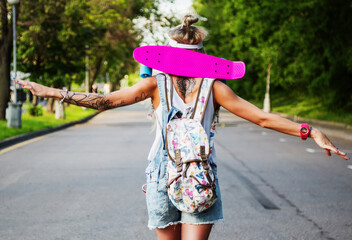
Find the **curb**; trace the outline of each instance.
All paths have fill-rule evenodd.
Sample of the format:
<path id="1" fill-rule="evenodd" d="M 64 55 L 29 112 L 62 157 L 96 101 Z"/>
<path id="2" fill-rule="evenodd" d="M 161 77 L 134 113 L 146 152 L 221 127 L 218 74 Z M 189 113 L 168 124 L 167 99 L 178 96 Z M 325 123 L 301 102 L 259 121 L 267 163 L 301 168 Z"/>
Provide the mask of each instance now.
<path id="1" fill-rule="evenodd" d="M 273 112 L 275 114 L 293 121 L 298 122 L 305 122 L 312 125 L 320 130 L 329 137 L 334 137 L 341 138 L 347 140 L 352 141 L 352 126 L 347 124 L 342 123 L 332 122 L 314 119 L 309 119 L 296 116 L 289 115 L 281 113 Z"/>
<path id="2" fill-rule="evenodd" d="M 347 124 L 325 121 L 321 120 L 304 118 L 296 116 L 275 112 L 271 112 L 274 114 L 290 120 L 296 122 L 305 122 L 310 124 L 314 127 L 320 130 L 329 137 L 334 137 L 344 139 L 352 142 L 352 126 Z M 242 123 L 248 121 L 241 119 L 243 118 L 236 117 L 232 114 L 231 114 L 226 110 L 221 108 L 221 113 L 224 113 L 223 117 L 220 116 L 220 125 L 224 123 L 224 126 L 233 124 L 237 124 Z"/>
<path id="3" fill-rule="evenodd" d="M 352 131 L 352 125 L 350 125 L 342 123 L 326 121 L 322 120 L 312 119 L 305 118 L 293 115 L 290 115 L 282 113 L 276 112 L 274 112 L 272 113 L 280 116 L 291 120 L 297 122 L 306 122 L 319 125 L 320 126 L 333 128 L 340 129 L 344 129 L 350 131 Z"/>
<path id="4" fill-rule="evenodd" d="M 31 132 L 12 137 L 9 138 L 4 140 L 0 141 L 0 150 L 5 148 L 19 143 L 34 138 L 65 129 L 67 128 L 75 125 L 84 123 L 88 121 L 100 113 L 99 111 L 87 117 L 79 120 L 67 123 L 51 128 L 44 129 Z"/>

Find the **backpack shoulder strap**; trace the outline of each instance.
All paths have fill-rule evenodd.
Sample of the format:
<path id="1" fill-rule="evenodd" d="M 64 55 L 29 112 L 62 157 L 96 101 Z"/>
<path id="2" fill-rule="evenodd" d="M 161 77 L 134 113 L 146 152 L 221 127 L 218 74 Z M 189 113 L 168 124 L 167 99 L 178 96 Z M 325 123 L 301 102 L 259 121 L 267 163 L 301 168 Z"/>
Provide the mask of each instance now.
<path id="1" fill-rule="evenodd" d="M 170 87 L 168 87 L 170 81 L 167 81 L 167 77 L 165 74 L 161 73 L 156 75 L 157 84 L 160 97 L 160 103 L 162 107 L 162 123 L 158 122 L 160 124 L 162 137 L 163 143 L 163 150 L 167 149 L 166 148 L 166 144 L 165 140 L 166 132 L 165 125 L 166 127 L 168 117 L 169 109 L 170 104 L 168 103 L 170 102 L 169 98 L 168 89 L 170 89 Z"/>
<path id="2" fill-rule="evenodd" d="M 160 73 L 156 75 L 157 82 L 160 98 L 161 103 L 163 108 L 165 108 L 168 113 L 171 108 L 172 104 L 172 81 L 170 81 L 170 76 L 166 74 L 162 73 Z"/>
<path id="3" fill-rule="evenodd" d="M 165 79 L 166 85 L 166 92 L 168 108 L 168 111 L 170 111 L 172 107 L 173 101 L 173 82 L 169 74 L 165 74 L 166 76 L 166 81 Z"/>
<path id="4" fill-rule="evenodd" d="M 167 111 L 166 91 L 166 87 L 165 80 L 166 78 L 164 74 L 157 74 L 156 77 L 158 89 L 160 97 L 160 104 L 162 104 L 162 108 L 166 109 Z"/>
<path id="5" fill-rule="evenodd" d="M 191 118 L 192 118 L 202 123 L 204 115 L 206 110 L 213 84 L 215 79 L 213 79 L 205 78 L 205 80 L 204 78 L 200 87 L 198 95 L 198 99 L 196 101 L 192 116 Z"/>

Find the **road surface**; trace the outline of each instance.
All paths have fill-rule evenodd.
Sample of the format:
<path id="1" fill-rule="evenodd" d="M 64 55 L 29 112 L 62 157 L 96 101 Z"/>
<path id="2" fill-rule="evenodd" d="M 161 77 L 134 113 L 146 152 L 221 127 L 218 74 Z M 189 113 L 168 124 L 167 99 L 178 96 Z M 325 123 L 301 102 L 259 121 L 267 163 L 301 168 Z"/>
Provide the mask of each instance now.
<path id="1" fill-rule="evenodd" d="M 145 181 L 144 170 L 147 164 L 147 155 L 155 134 L 152 128 L 152 124 L 146 117 L 147 111 L 143 105 L 108 111 L 100 114 L 87 123 L 25 142 L 0 151 L 0 239 L 28 240 L 85 239 L 103 240 L 118 239 L 156 239 L 155 232 L 147 229 L 147 213 L 144 193 L 140 190 Z M 218 129 L 215 143 L 219 168 L 219 178 L 222 195 L 225 221 L 216 225 L 209 239 L 352 239 L 352 162 L 335 157 L 327 157 L 311 139 L 305 142 L 296 137 L 286 135 L 262 128 L 222 112 L 221 123 Z M 335 144 L 352 155 L 352 141 L 333 138 Z"/>

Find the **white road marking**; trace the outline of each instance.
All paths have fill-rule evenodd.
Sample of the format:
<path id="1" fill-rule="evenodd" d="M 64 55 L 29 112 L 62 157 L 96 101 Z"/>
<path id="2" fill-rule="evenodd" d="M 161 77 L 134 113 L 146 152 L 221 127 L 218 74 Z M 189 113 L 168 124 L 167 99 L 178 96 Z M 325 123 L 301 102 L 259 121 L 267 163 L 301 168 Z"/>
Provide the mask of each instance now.
<path id="1" fill-rule="evenodd" d="M 267 132 L 262 132 L 261 134 L 265 136 L 266 134 L 267 136 Z"/>
<path id="2" fill-rule="evenodd" d="M 306 148 L 306 151 L 310 153 L 315 153 L 317 151 L 315 150 L 310 148 Z"/>
<path id="3" fill-rule="evenodd" d="M 284 138 L 280 138 L 279 141 L 281 142 L 285 142 L 288 141 Z"/>
<path id="4" fill-rule="evenodd" d="M 352 170 L 352 165 L 348 165 L 347 167 Z"/>
<path id="5" fill-rule="evenodd" d="M 15 183 L 26 174 L 30 171 L 26 170 L 24 171 L 22 171 L 11 174 L 10 175 L 5 177 L 6 178 L 1 178 L 0 185 L 0 190 L 2 190 L 6 188 L 8 186 Z"/>

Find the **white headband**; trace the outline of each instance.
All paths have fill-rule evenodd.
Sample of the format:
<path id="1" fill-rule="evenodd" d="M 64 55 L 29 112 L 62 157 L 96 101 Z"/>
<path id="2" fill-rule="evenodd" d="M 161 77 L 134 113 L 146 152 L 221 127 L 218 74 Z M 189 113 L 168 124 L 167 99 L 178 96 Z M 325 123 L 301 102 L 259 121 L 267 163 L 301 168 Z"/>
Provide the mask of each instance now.
<path id="1" fill-rule="evenodd" d="M 190 44 L 181 44 L 177 42 L 174 40 L 170 39 L 169 41 L 169 45 L 173 47 L 176 47 L 186 49 L 201 49 L 203 48 L 203 44 L 202 42 L 198 44 L 194 45 Z"/>

